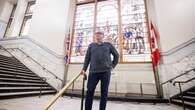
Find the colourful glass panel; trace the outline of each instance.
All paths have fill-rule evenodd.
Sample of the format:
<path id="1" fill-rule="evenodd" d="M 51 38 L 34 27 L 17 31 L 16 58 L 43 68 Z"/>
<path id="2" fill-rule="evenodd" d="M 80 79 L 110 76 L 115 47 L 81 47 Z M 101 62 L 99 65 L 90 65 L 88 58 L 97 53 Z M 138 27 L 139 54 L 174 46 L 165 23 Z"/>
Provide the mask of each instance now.
<path id="1" fill-rule="evenodd" d="M 84 58 L 84 56 L 86 52 L 88 46 L 93 40 L 94 18 L 94 3 L 92 3 L 90 4 L 78 5 L 77 7 L 76 14 L 74 30 L 73 42 L 71 58 L 71 62 L 77 62 L 75 63 L 82 62 L 83 62 Z"/>
<path id="2" fill-rule="evenodd" d="M 122 32 L 122 37 L 123 45 L 122 43 L 123 62 L 140 62 L 151 61 L 150 49 L 148 39 L 148 31 L 146 17 L 146 13 L 144 0 L 121 0 L 121 6 Z"/>

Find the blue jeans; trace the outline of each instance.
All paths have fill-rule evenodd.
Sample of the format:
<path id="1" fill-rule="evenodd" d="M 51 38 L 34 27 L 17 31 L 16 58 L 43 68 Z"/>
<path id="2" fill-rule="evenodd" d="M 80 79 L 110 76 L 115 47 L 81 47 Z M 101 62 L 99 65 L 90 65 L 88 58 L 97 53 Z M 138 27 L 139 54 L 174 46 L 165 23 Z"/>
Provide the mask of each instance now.
<path id="1" fill-rule="evenodd" d="M 96 86 L 100 80 L 101 82 L 101 94 L 100 105 L 99 110 L 106 110 L 106 106 L 107 100 L 108 91 L 110 80 L 111 72 L 104 72 L 100 73 L 89 73 L 87 87 L 87 93 L 85 103 L 85 110 L 92 110 L 93 100 L 95 90 Z"/>

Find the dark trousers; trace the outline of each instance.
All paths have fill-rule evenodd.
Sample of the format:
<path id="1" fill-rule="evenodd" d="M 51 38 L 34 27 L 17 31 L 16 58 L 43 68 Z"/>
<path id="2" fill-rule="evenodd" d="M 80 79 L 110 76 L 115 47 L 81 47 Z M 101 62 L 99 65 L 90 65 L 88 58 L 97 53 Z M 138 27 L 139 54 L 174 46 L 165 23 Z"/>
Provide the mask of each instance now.
<path id="1" fill-rule="evenodd" d="M 101 96 L 99 110 L 106 110 L 106 106 L 107 100 L 108 91 L 110 80 L 111 72 L 103 72 L 101 73 L 89 73 L 87 87 L 87 94 L 85 104 L 85 110 L 92 110 L 93 100 L 95 90 L 96 86 L 100 80 L 101 82 Z"/>

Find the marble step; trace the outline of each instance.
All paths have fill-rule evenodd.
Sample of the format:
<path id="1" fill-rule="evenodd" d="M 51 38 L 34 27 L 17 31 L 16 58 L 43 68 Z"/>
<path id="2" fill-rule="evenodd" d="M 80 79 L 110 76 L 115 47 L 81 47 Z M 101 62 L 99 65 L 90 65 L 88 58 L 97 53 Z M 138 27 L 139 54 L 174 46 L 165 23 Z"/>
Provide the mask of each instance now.
<path id="1" fill-rule="evenodd" d="M 14 65 L 13 67 L 13 65 L 3 64 L 4 65 L 0 64 L 0 67 L 8 68 L 13 69 L 25 71 L 31 72 L 32 71 L 28 68 L 24 66 L 18 67 Z"/>
<path id="2" fill-rule="evenodd" d="M 184 103 L 185 107 L 195 110 L 195 103 L 190 102 L 186 101 L 184 101 Z M 181 106 L 183 105 L 182 102 L 182 100 L 176 99 L 171 99 L 171 103 Z"/>
<path id="3" fill-rule="evenodd" d="M 5 78 L 12 78 L 25 79 L 30 79 L 35 80 L 39 80 L 42 79 L 36 76 L 24 76 L 12 74 L 4 74 L 0 73 L 0 77 Z"/>
<path id="4" fill-rule="evenodd" d="M 15 72 L 27 73 L 32 74 L 32 73 L 35 74 L 33 72 L 29 71 L 21 70 L 9 68 L 4 67 L 0 66 L 1 71 L 2 70 Z"/>
<path id="5" fill-rule="evenodd" d="M 14 72 L 5 70 L 0 70 L 0 73 L 3 74 L 10 74 L 15 75 L 28 76 L 38 76 L 35 74 L 31 74 L 18 72 Z"/>
<path id="6" fill-rule="evenodd" d="M 27 79 L 23 79 L 9 78 L 0 78 L 0 82 L 7 82 L 5 81 L 9 82 L 7 81 L 12 82 L 25 82 L 38 83 L 44 83 L 44 81 L 40 79 L 41 80 L 35 80 Z"/>
<path id="7" fill-rule="evenodd" d="M 43 90 L 43 92 L 42 90 L 40 94 L 40 91 L 34 91 L 24 92 L 20 92 L 6 93 L 0 93 L 0 99 L 6 99 L 20 97 L 32 96 L 36 95 L 40 95 L 41 93 L 41 95 L 48 94 L 53 94 L 57 92 L 54 90 Z"/>
<path id="8" fill-rule="evenodd" d="M 46 83 L 40 83 L 42 84 L 38 83 L 26 83 L 28 82 L 22 83 L 20 83 L 16 82 L 18 83 L 14 82 L 0 82 L 0 87 L 4 87 L 3 86 L 5 87 L 10 86 L 8 87 L 13 86 L 48 86 L 48 84 Z"/>

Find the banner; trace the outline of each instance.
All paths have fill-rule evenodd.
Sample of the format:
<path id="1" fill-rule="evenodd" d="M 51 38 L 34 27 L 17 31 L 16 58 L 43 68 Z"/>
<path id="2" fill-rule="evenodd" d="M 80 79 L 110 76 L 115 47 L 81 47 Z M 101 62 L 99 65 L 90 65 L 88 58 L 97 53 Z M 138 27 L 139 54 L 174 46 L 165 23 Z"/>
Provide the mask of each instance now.
<path id="1" fill-rule="evenodd" d="M 160 58 L 160 52 L 157 41 L 158 41 L 159 37 L 155 28 L 152 22 L 151 21 L 150 28 L 150 36 L 151 34 L 150 38 L 151 36 L 150 41 L 151 48 L 152 58 L 152 63 L 155 65 L 153 66 L 157 66 L 159 62 Z"/>

